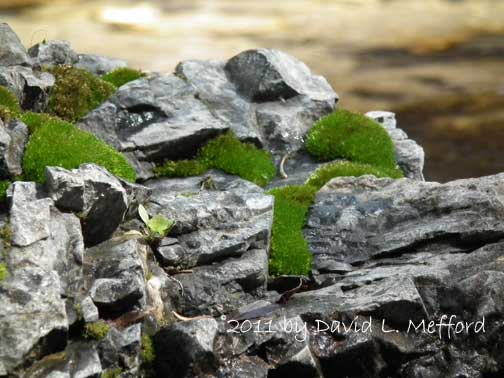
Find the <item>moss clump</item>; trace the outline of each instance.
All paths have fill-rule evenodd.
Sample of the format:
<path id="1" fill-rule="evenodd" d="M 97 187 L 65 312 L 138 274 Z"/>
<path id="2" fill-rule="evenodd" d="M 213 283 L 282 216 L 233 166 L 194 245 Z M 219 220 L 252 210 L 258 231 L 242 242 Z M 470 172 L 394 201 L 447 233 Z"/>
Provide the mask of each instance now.
<path id="1" fill-rule="evenodd" d="M 312 257 L 302 231 L 305 224 L 306 215 L 310 206 L 313 202 L 317 189 L 308 185 L 300 186 L 289 186 L 273 189 L 268 193 L 275 197 L 274 214 L 274 219 L 272 231 L 272 239 L 270 261 L 269 266 L 270 274 L 275 275 L 307 275 L 311 269 Z"/>
<path id="2" fill-rule="evenodd" d="M 345 161 L 339 161 L 327 164 L 320 167 L 310 176 L 306 182 L 307 185 L 311 185 L 319 189 L 334 177 L 346 177 L 351 176 L 355 177 L 365 175 L 373 175 L 377 177 L 389 177 L 394 179 L 403 177 L 403 174 L 401 170 L 397 168 L 392 169 L 375 167 L 368 164 L 357 163 Z"/>
<path id="3" fill-rule="evenodd" d="M 20 120 L 27 125 L 30 134 L 33 134 L 34 131 L 46 123 L 51 122 L 62 121 L 58 118 L 45 113 L 38 113 L 29 111 L 21 114 L 19 117 Z"/>
<path id="4" fill-rule="evenodd" d="M 48 105 L 48 112 L 68 121 L 73 122 L 78 120 L 100 105 L 105 101 L 115 92 L 116 88 L 108 82 L 104 81 L 85 70 L 75 68 L 68 65 L 61 65 L 47 69 L 54 75 L 56 80 L 55 85 L 52 89 Z"/>
<path id="5" fill-rule="evenodd" d="M 105 338 L 109 331 L 111 327 L 106 323 L 105 322 L 100 320 L 100 321 L 95 322 L 86 324 L 84 332 L 84 337 L 88 339 L 101 340 Z"/>
<path id="6" fill-rule="evenodd" d="M 155 360 L 156 356 L 154 345 L 152 338 L 148 335 L 143 335 L 141 339 L 141 359 L 143 363 L 151 364 Z"/>
<path id="7" fill-rule="evenodd" d="M 10 181 L 6 180 L 0 180 L 0 203 L 3 203 L 6 199 L 6 193 L 11 183 Z"/>
<path id="8" fill-rule="evenodd" d="M 1 282 L 8 278 L 9 274 L 6 264 L 2 263 L 0 263 L 0 282 Z"/>
<path id="9" fill-rule="evenodd" d="M 317 122 L 307 135 L 306 143 L 306 147 L 309 153 L 323 161 L 333 160 L 339 158 L 343 158 L 351 161 L 369 164 L 378 167 L 394 169 L 396 165 L 393 142 L 385 129 L 368 117 L 345 110 L 338 110 Z"/>
<path id="10" fill-rule="evenodd" d="M 198 160 L 181 160 L 177 161 L 167 161 L 164 165 L 154 168 L 154 173 L 159 177 L 181 177 L 196 176 L 200 175 L 204 173 L 208 170 L 208 167 L 204 165 Z"/>
<path id="11" fill-rule="evenodd" d="M 101 378 L 116 378 L 120 376 L 123 371 L 121 368 L 116 368 L 112 369 L 109 369 L 103 372 L 102 371 Z"/>
<path id="12" fill-rule="evenodd" d="M 160 176 L 166 175 L 171 176 L 185 176 L 198 175 L 203 173 L 207 170 L 213 168 L 219 169 L 227 173 L 239 176 L 260 186 L 265 186 L 276 176 L 276 168 L 274 164 L 270 153 L 259 149 L 253 144 L 240 142 L 233 133 L 229 132 L 218 137 L 207 143 L 198 153 L 195 160 L 169 161 L 162 166 L 157 168 L 157 174 Z"/>
<path id="13" fill-rule="evenodd" d="M 45 182 L 45 166 L 57 166 L 73 170 L 83 163 L 95 163 L 104 167 L 113 174 L 132 182 L 136 181 L 136 172 L 129 164 L 123 155 L 91 134 L 80 130 L 70 123 L 52 118 L 42 122 L 33 132 L 26 147 L 23 159 L 24 179 L 41 183 Z"/>
<path id="14" fill-rule="evenodd" d="M 118 88 L 127 83 L 141 78 L 145 76 L 145 75 L 142 71 L 126 67 L 122 68 L 118 68 L 102 76 L 101 79 L 112 84 L 113 85 Z"/>
<path id="15" fill-rule="evenodd" d="M 14 114 L 17 114 L 21 112 L 21 110 L 17 97 L 11 92 L 6 88 L 2 86 L 0 86 L 0 106 L 2 106 L 6 108 L 11 112 Z"/>

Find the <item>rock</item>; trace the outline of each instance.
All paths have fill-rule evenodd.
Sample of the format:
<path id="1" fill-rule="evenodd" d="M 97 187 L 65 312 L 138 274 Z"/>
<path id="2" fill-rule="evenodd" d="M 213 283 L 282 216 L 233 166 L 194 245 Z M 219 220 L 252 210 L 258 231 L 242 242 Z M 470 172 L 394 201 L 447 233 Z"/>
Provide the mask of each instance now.
<path id="1" fill-rule="evenodd" d="M 1 283 L 0 290 L 0 371 L 12 372 L 15 368 L 27 362 L 64 349 L 66 343 L 67 321 L 64 302 L 60 296 L 59 280 L 56 273 L 45 271 L 37 267 L 26 266 L 17 270 Z"/>
<path id="2" fill-rule="evenodd" d="M 74 66 L 77 68 L 83 69 L 88 71 L 95 75 L 100 76 L 119 68 L 127 67 L 127 63 L 123 60 L 90 54 L 78 54 L 78 62 Z"/>
<path id="3" fill-rule="evenodd" d="M 302 148 L 304 135 L 316 120 L 332 111 L 338 98 L 330 86 L 322 77 L 314 76 L 304 64 L 291 56 L 276 50 L 261 49 L 247 51 L 237 55 L 226 62 L 216 61 L 184 61 L 177 66 L 175 73 L 198 90 L 198 96 L 241 140 L 251 142 L 269 149 L 276 155 L 281 155 L 286 152 L 293 152 Z"/>
<path id="4" fill-rule="evenodd" d="M 475 179 L 459 180 L 444 184 L 404 179 L 396 180 L 375 178 L 369 175 L 357 178 L 337 178 L 326 184 L 319 193 L 309 213 L 305 234 L 307 240 L 314 255 L 314 263 L 316 268 L 324 266 L 324 261 L 329 260 L 354 264 L 380 256 L 392 255 L 407 250 L 411 252 L 435 248 L 439 250 L 460 251 L 468 251 L 504 236 L 504 223 L 500 221 L 504 213 L 503 206 L 504 174 Z"/>
<path id="5" fill-rule="evenodd" d="M 27 67 L 21 66 L 16 66 L 4 67 L 0 66 L 0 85 L 5 87 L 15 94 L 19 101 L 23 109 L 27 109 L 39 112 L 45 111 L 48 101 L 49 93 L 55 82 L 55 78 L 52 74 Z"/>
<path id="6" fill-rule="evenodd" d="M 138 371 L 140 363 L 140 359 L 142 330 L 141 324 L 135 324 L 123 330 L 118 330 L 115 328 L 111 328 L 104 340 L 99 344 L 100 359 L 104 369 L 112 369 L 119 366 L 123 368 L 123 374 L 130 374 L 133 376 L 138 376 Z"/>
<path id="7" fill-rule="evenodd" d="M 22 174 L 22 162 L 24 149 L 28 139 L 28 128 L 23 122 L 16 120 L 11 121 L 8 125 L 4 126 L 0 119 L 0 174 L 4 177 L 14 177 Z"/>
<path id="8" fill-rule="evenodd" d="M 79 213 L 82 223 L 84 239 L 87 246 L 93 246 L 109 238 L 123 220 L 128 209 L 128 194 L 119 180 L 105 169 L 94 164 L 82 164 L 79 168 L 71 171 L 58 167 L 46 167 L 46 189 L 58 208 Z"/>
<path id="9" fill-rule="evenodd" d="M 37 199 L 37 191 L 35 183 L 31 182 L 15 182 L 11 187 L 10 202 L 11 200 L 10 219 L 12 231 L 12 242 L 14 246 L 24 247 L 28 246 L 40 240 L 47 239 L 50 235 L 50 208 L 52 204 L 52 200 L 47 198 Z"/>
<path id="10" fill-rule="evenodd" d="M 38 43 L 30 48 L 28 52 L 34 63 L 41 66 L 68 65 L 73 65 L 77 63 L 79 59 L 78 56 L 72 48 L 70 42 L 61 40 L 52 40 L 50 41 Z"/>
<path id="11" fill-rule="evenodd" d="M 504 314 L 504 296 L 501 289 L 504 284 L 504 272 L 500 271 L 482 271 L 460 282 L 458 286 L 465 296 L 466 296 L 469 309 L 471 309 L 474 314 L 481 318 L 482 316 L 489 318 L 500 314 Z"/>
<path id="12" fill-rule="evenodd" d="M 156 350 L 163 350 L 163 358 L 158 360 L 158 374 L 175 378 L 204 376 L 205 373 L 210 373 L 215 369 L 216 361 L 213 344 L 218 330 L 218 325 L 215 319 L 209 318 L 179 323 L 162 330 L 156 335 L 154 340 Z"/>
<path id="13" fill-rule="evenodd" d="M 100 377 L 103 370 L 101 365 L 99 356 L 95 346 L 91 344 L 82 342 L 76 342 L 69 345 L 64 352 L 48 356 L 44 359 L 38 362 L 28 370 L 24 377 L 29 378 L 93 378 Z"/>
<path id="14" fill-rule="evenodd" d="M 123 86 L 106 102 L 79 122 L 78 127 L 94 134 L 120 151 L 130 153 L 126 155 L 136 167 L 143 162 L 160 162 L 164 159 L 171 159 L 192 156 L 203 143 L 229 129 L 222 121 L 215 117 L 205 104 L 196 99 L 196 91 L 192 86 L 176 76 L 170 75 L 164 75 L 140 79 Z"/>
<path id="15" fill-rule="evenodd" d="M 98 309 L 93 302 L 92 298 L 88 296 L 87 296 L 82 300 L 81 304 L 81 308 L 82 316 L 84 320 L 86 323 L 90 323 L 95 322 L 99 320 L 99 314 Z"/>
<path id="16" fill-rule="evenodd" d="M 85 250 L 85 288 L 89 291 L 89 295 L 99 310 L 101 317 L 119 315 L 135 308 L 140 309 L 144 308 L 146 303 L 146 291 L 144 278 L 146 273 L 146 248 L 136 240 L 131 240 L 124 242 L 110 240 Z"/>
<path id="17" fill-rule="evenodd" d="M 424 161 L 424 151 L 422 147 L 417 144 L 414 140 L 408 138 L 407 134 L 403 130 L 396 127 L 395 113 L 380 111 L 372 111 L 365 114 L 370 118 L 382 125 L 389 134 L 394 144 L 396 159 L 399 167 L 403 170 L 405 177 L 423 181 L 424 179 L 423 173 Z"/>
<path id="18" fill-rule="evenodd" d="M 20 65 L 29 66 L 31 65 L 31 61 L 27 53 L 25 48 L 18 37 L 10 27 L 7 23 L 0 23 L 0 66 L 9 66 Z"/>
<path id="19" fill-rule="evenodd" d="M 314 100 L 321 101 L 330 101 L 334 102 L 337 97 L 332 89 L 325 79 L 319 76 L 314 76 L 306 65 L 293 57 L 280 51 L 269 49 L 257 49 L 242 52 L 229 60 L 226 64 L 225 69 L 231 80 L 236 86 L 241 94 L 255 101 L 268 101 L 285 100 L 298 95 L 304 95 Z"/>

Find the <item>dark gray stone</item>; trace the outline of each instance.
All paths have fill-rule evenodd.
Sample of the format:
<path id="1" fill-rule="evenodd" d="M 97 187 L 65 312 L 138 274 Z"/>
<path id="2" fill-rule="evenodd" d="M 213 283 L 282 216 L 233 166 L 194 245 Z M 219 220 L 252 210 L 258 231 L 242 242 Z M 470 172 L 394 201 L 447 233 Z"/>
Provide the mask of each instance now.
<path id="1" fill-rule="evenodd" d="M 407 250 L 411 252 L 434 248 L 453 251 L 467 251 L 504 237 L 504 224 L 501 220 L 504 214 L 503 200 L 504 182 L 504 174 L 475 179 L 459 180 L 444 184 L 404 179 L 396 180 L 375 178 L 369 175 L 357 178 L 340 178 L 334 179 L 321 189 L 309 214 L 305 231 L 305 236 L 314 255 L 315 267 L 323 266 L 325 259 L 349 263 L 358 263 L 377 256 L 390 255 Z"/>
<path id="2" fill-rule="evenodd" d="M 139 376 L 140 359 L 142 330 L 141 324 L 134 324 L 123 330 L 119 330 L 115 328 L 111 328 L 104 340 L 101 341 L 99 346 L 100 358 L 104 369 L 113 369 L 120 366 L 123 370 L 123 374 L 128 374 L 134 377 Z"/>
<path id="3" fill-rule="evenodd" d="M 28 52 L 34 63 L 42 66 L 69 65 L 73 65 L 77 63 L 79 59 L 78 56 L 72 48 L 70 42 L 62 40 L 53 40 L 41 42 L 29 48 Z"/>
<path id="4" fill-rule="evenodd" d="M 128 194 L 119 180 L 105 169 L 94 164 L 82 164 L 79 168 L 71 171 L 58 167 L 46 167 L 46 187 L 49 194 L 53 199 L 57 207 L 63 210 L 68 210 L 79 213 L 82 223 L 84 239 L 87 246 L 95 245 L 109 238 L 123 220 L 128 209 Z"/>
<path id="5" fill-rule="evenodd" d="M 78 54 L 78 61 L 75 65 L 76 68 L 84 69 L 96 75 L 100 76 L 119 68 L 127 67 L 127 63 L 123 60 L 91 54 Z"/>
<path id="6" fill-rule="evenodd" d="M 394 144 L 396 159 L 399 166 L 403 171 L 406 177 L 423 181 L 424 179 L 423 173 L 424 161 L 424 151 L 422 147 L 417 144 L 414 140 L 408 138 L 407 134 L 403 130 L 396 127 L 396 123 L 395 114 L 391 112 L 379 111 L 372 111 L 365 114 L 370 118 L 382 125 L 389 134 Z"/>
<path id="7" fill-rule="evenodd" d="M 4 125 L 0 119 L 0 174 L 4 177 L 14 177 L 22 174 L 22 164 L 24 149 L 28 139 L 28 129 L 26 125 L 20 121 L 16 120 L 11 121 L 8 125 Z"/>
<path id="8" fill-rule="evenodd" d="M 31 61 L 29 57 L 25 48 L 18 37 L 10 27 L 7 23 L 0 23 L 0 66 L 7 66 L 22 65 L 29 66 L 31 65 Z"/>

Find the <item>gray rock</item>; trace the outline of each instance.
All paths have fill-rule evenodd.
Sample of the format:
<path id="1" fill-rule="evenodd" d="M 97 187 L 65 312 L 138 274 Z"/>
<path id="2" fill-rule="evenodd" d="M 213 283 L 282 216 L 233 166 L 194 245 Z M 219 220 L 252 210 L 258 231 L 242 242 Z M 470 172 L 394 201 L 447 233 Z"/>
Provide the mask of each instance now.
<path id="1" fill-rule="evenodd" d="M 124 242 L 110 240 L 85 250 L 85 287 L 101 314 L 118 315 L 134 308 L 141 309 L 146 305 L 146 291 L 144 278 L 146 273 L 146 247 L 136 240 L 131 240 Z"/>
<path id="2" fill-rule="evenodd" d="M 25 48 L 18 37 L 10 27 L 7 23 L 0 23 L 0 66 L 7 66 L 22 65 L 29 66 L 31 65 L 31 61 L 27 53 Z"/>
<path id="3" fill-rule="evenodd" d="M 395 147 L 395 153 L 397 162 L 399 166 L 403 171 L 406 177 L 423 181 L 424 179 L 423 173 L 424 161 L 424 151 L 422 147 L 417 144 L 414 140 L 408 138 L 407 134 L 403 130 L 396 127 L 395 113 L 380 111 L 372 111 L 365 114 L 370 118 L 376 121 L 384 127 L 392 139 Z"/>
<path id="4" fill-rule="evenodd" d="M 58 275 L 54 272 L 49 272 L 36 267 L 27 266 L 16 270 L 9 278 L 1 283 L 0 292 L 0 371 L 12 372 L 14 368 L 29 361 L 57 351 L 64 349 L 66 343 L 67 321 L 64 302 L 60 296 L 60 289 Z"/>
<path id="5" fill-rule="evenodd" d="M 469 309 L 479 317 L 484 317 L 489 318 L 496 315 L 504 314 L 504 295 L 501 288 L 504 287 L 504 272 L 492 270 L 493 271 L 482 271 L 460 282 L 458 286 L 466 298 Z"/>
<path id="6" fill-rule="evenodd" d="M 204 103 L 196 99 L 196 92 L 193 87 L 176 76 L 170 75 L 165 75 L 140 79 L 123 86 L 106 102 L 81 120 L 77 127 L 96 135 L 122 152 L 129 152 L 127 156 L 136 166 L 145 161 L 150 162 L 157 162 L 165 159 L 191 156 L 203 143 L 229 129 L 221 120 L 214 116 Z"/>
<path id="7" fill-rule="evenodd" d="M 82 221 L 84 239 L 87 246 L 95 245 L 109 238 L 123 220 L 128 209 L 128 196 L 126 191 L 119 180 L 105 169 L 94 164 L 82 164 L 79 168 L 71 171 L 58 167 L 46 167 L 46 189 L 59 209 L 77 212 Z"/>
<path id="8" fill-rule="evenodd" d="M 75 65 L 76 68 L 84 69 L 96 75 L 100 76 L 119 68 L 127 67 L 127 63 L 124 61 L 119 59 L 101 56 L 90 54 L 78 54 L 78 61 Z"/>
<path id="9" fill-rule="evenodd" d="M 208 318 L 179 323 L 160 331 L 155 337 L 156 350 L 163 350 L 163 357 L 159 362 L 159 368 L 158 372 L 161 376 L 180 377 L 199 377 L 214 370 L 217 362 L 214 352 L 214 341 L 216 337 L 218 329 L 217 321 L 211 318 Z"/>
<path id="10" fill-rule="evenodd" d="M 36 184 L 32 182 L 16 182 L 11 186 L 10 203 L 11 201 L 10 215 L 10 219 L 12 231 L 12 242 L 14 246 L 24 247 L 28 246 L 40 240 L 50 237 L 50 209 L 52 204 L 52 200 L 47 198 L 37 199 L 37 193 Z"/>
<path id="11" fill-rule="evenodd" d="M 306 65 L 288 54 L 273 49 L 257 49 L 243 52 L 230 59 L 226 64 L 225 69 L 231 80 L 236 86 L 239 92 L 254 101 L 268 101 L 285 100 L 298 95 L 304 95 L 314 100 L 321 101 L 335 101 L 337 96 L 325 79 L 319 76 L 314 76 Z"/>
<path id="12" fill-rule="evenodd" d="M 99 320 L 99 314 L 98 309 L 95 305 L 91 297 L 87 296 L 81 301 L 81 308 L 82 316 L 84 319 L 85 323 L 90 323 L 95 322 Z"/>
<path id="13" fill-rule="evenodd" d="M 119 330 L 115 328 L 111 328 L 104 340 L 101 341 L 99 347 L 100 359 L 104 369 L 112 369 L 120 366 L 123 370 L 123 374 L 129 374 L 134 377 L 139 375 L 140 355 L 142 344 L 141 345 L 142 329 L 141 324 L 135 324 L 123 330 Z"/>
<path id="14" fill-rule="evenodd" d="M 504 237 L 504 224 L 501 220 L 504 213 L 502 193 L 504 189 L 504 174 L 475 179 L 459 180 L 444 184 L 404 179 L 396 180 L 375 178 L 369 175 L 357 178 L 337 178 L 326 184 L 319 193 L 308 217 L 305 236 L 314 255 L 315 268 L 322 267 L 325 260 L 352 263 L 363 262 L 373 257 L 389 255 L 407 250 L 411 252 L 435 248 L 454 252 L 472 250 L 477 247 Z"/>
<path id="15" fill-rule="evenodd" d="M 32 59 L 33 62 L 41 66 L 68 65 L 73 65 L 77 63 L 79 59 L 78 56 L 72 48 L 70 42 L 62 40 L 52 40 L 39 43 L 29 48 L 28 53 Z"/>
<path id="16" fill-rule="evenodd" d="M 21 66 L 16 66 L 4 67 L 0 66 L 0 84 L 8 89 L 16 95 L 23 109 L 29 109 L 35 111 L 42 112 L 46 109 L 50 91 L 56 81 L 52 74 L 27 67 Z"/>
<path id="17" fill-rule="evenodd" d="M 4 177 L 14 177 L 22 174 L 22 162 L 24 149 L 28 139 L 28 129 L 26 125 L 20 121 L 14 120 L 5 126 L 4 126 L 0 120 L 0 174 Z"/>

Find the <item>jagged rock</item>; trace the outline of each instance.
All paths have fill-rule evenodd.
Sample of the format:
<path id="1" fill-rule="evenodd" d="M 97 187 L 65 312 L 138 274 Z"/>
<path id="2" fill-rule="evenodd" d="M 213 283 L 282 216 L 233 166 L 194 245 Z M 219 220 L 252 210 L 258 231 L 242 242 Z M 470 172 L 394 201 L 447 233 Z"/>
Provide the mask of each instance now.
<path id="1" fill-rule="evenodd" d="M 42 112 L 46 109 L 50 91 L 56 81 L 52 74 L 27 67 L 21 66 L 16 66 L 4 67 L 0 66 L 0 85 L 5 87 L 15 94 L 19 101 L 23 109 L 27 109 Z"/>
<path id="2" fill-rule="evenodd" d="M 29 48 L 28 52 L 34 63 L 43 66 L 66 65 L 73 65 L 77 63 L 79 59 L 78 56 L 72 48 L 70 42 L 62 40 L 52 40 L 50 41 L 45 41 L 37 44 Z"/>
<path id="3" fill-rule="evenodd" d="M 381 111 L 372 111 L 365 114 L 370 118 L 382 125 L 389 134 L 394 144 L 396 159 L 399 166 L 403 171 L 405 176 L 409 178 L 423 181 L 424 179 L 423 173 L 424 161 L 424 151 L 422 147 L 417 144 L 414 140 L 408 138 L 407 134 L 401 129 L 397 128 L 397 124 L 394 113 Z"/>
<path id="4" fill-rule="evenodd" d="M 18 269 L 2 282 L 0 288 L 0 374 L 12 372 L 14 368 L 45 355 L 64 349 L 66 343 L 67 321 L 64 302 L 60 296 L 60 286 L 57 274 L 52 271 L 46 271 L 34 266 L 27 266 Z"/>
<path id="5" fill-rule="evenodd" d="M 0 23 L 0 66 L 7 66 L 22 65 L 29 66 L 31 65 L 31 61 L 27 53 L 25 48 L 18 37 L 10 27 L 7 23 Z"/>
<path id="6" fill-rule="evenodd" d="M 323 77 L 314 76 L 304 64 L 291 56 L 276 50 L 260 49 L 247 51 L 237 55 L 226 62 L 217 61 L 184 61 L 177 66 L 176 73 L 197 89 L 199 98 L 242 140 L 265 146 L 276 153 L 299 150 L 303 144 L 303 137 L 315 121 L 333 110 L 338 97 Z"/>
<path id="7" fill-rule="evenodd" d="M 128 209 L 129 204 L 128 197 L 132 199 L 132 190 L 133 186 L 129 186 L 129 196 L 121 182 L 104 168 L 93 164 L 82 164 L 79 168 L 71 171 L 58 167 L 46 167 L 46 189 L 58 208 L 79 213 L 82 223 L 84 239 L 87 246 L 95 245 L 109 238 L 123 220 Z"/>
<path id="8" fill-rule="evenodd" d="M 114 240 L 110 240 L 85 250 L 85 288 L 89 291 L 89 295 L 99 310 L 101 315 L 118 315 L 135 308 L 140 309 L 146 306 L 146 291 L 144 278 L 146 273 L 146 247 L 136 240 L 131 240 L 124 242 L 118 242 Z"/>
<path id="9" fill-rule="evenodd" d="M 504 237 L 503 207 L 504 174 L 475 179 L 459 180 L 444 184 L 404 179 L 396 180 L 375 178 L 369 175 L 357 178 L 337 178 L 326 184 L 319 193 L 309 213 L 305 236 L 314 255 L 315 268 L 322 266 L 325 260 L 352 263 L 363 262 L 373 257 L 393 254 L 406 250 L 410 252 L 435 248 L 439 250 L 468 251 L 484 244 Z"/>
<path id="10" fill-rule="evenodd" d="M 158 373 L 162 376 L 168 376 L 176 378 L 204 376 L 205 373 L 210 373 L 214 370 L 217 363 L 214 351 L 214 342 L 218 329 L 218 325 L 217 321 L 211 318 L 206 318 L 176 324 L 162 330 L 156 335 L 154 339 L 156 350 L 162 350 L 163 354 L 158 363 Z"/>
<path id="11" fill-rule="evenodd" d="M 115 328 L 111 328 L 104 340 L 101 341 L 99 345 L 100 360 L 104 369 L 112 369 L 121 366 L 123 369 L 123 374 L 126 372 L 132 376 L 138 376 L 138 372 L 140 361 L 139 357 L 141 349 L 141 344 L 142 328 L 140 324 L 135 324 L 123 330 L 118 330 Z"/>
<path id="12" fill-rule="evenodd" d="M 300 95 L 304 95 L 314 100 L 323 101 L 334 101 L 337 97 L 331 87 L 323 77 L 313 75 L 305 64 L 285 53 L 270 49 L 257 49 L 243 52 L 230 59 L 226 64 L 225 69 L 231 80 L 236 86 L 241 94 L 255 101 L 268 101 L 285 100 Z"/>
<path id="13" fill-rule="evenodd" d="M 76 342 L 69 345 L 64 352 L 48 356 L 44 359 L 38 362 L 25 373 L 24 378 L 93 378 L 100 377 L 103 370 L 101 365 L 99 356 L 95 346 L 91 344 L 82 342 Z"/>
<path id="14" fill-rule="evenodd" d="M 14 177 L 22 174 L 22 160 L 25 146 L 28 139 L 28 129 L 26 125 L 20 121 L 14 120 L 6 125 L 4 125 L 0 119 L 0 174 L 4 177 Z"/>
<path id="15" fill-rule="evenodd" d="M 77 63 L 75 65 L 76 68 L 84 69 L 94 74 L 95 75 L 100 76 L 119 68 L 127 67 L 127 63 L 124 61 L 119 59 L 101 56 L 90 54 L 79 54 Z"/>
<path id="16" fill-rule="evenodd" d="M 95 322 L 99 320 L 99 314 L 98 309 L 94 303 L 91 297 L 87 296 L 81 301 L 81 308 L 82 316 L 84 320 L 86 323 L 90 323 Z"/>
<path id="17" fill-rule="evenodd" d="M 504 272 L 492 270 L 493 271 L 482 271 L 460 282 L 458 286 L 466 298 L 467 306 L 472 312 L 480 317 L 484 316 L 488 318 L 500 314 L 504 314 L 504 295 L 501 288 L 504 287 Z"/>
<path id="18" fill-rule="evenodd" d="M 170 75 L 165 75 L 140 79 L 123 86 L 105 103 L 82 119 L 78 125 L 82 129 L 96 135 L 120 151 L 129 152 L 126 156 L 137 166 L 142 162 L 161 161 L 166 158 L 177 158 L 191 156 L 203 143 L 229 129 L 226 125 L 212 114 L 205 104 L 196 99 L 196 91 L 192 86 L 176 76 Z"/>

